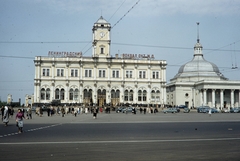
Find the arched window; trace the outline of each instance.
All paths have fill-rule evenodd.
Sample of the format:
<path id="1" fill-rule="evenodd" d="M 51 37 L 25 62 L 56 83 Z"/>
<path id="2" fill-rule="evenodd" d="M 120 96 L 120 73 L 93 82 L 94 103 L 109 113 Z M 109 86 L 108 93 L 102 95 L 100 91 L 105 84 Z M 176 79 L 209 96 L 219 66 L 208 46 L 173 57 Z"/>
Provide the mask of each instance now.
<path id="1" fill-rule="evenodd" d="M 88 96 L 88 94 L 87 89 L 84 89 L 84 97 L 82 98 L 86 99 Z"/>
<path id="2" fill-rule="evenodd" d="M 143 101 L 147 101 L 147 93 L 145 89 L 143 92 Z"/>
<path id="3" fill-rule="evenodd" d="M 120 90 L 117 90 L 116 93 L 116 98 L 120 98 Z"/>
<path id="4" fill-rule="evenodd" d="M 156 97 L 155 99 L 156 95 L 155 91 L 152 90 L 151 93 L 151 101 L 154 102 L 155 102 L 155 101 Z"/>
<path id="5" fill-rule="evenodd" d="M 45 100 L 45 93 L 46 95 L 45 90 L 43 87 L 41 90 L 41 100 Z"/>
<path id="6" fill-rule="evenodd" d="M 124 101 L 128 101 L 128 90 L 125 90 L 124 95 Z"/>
<path id="7" fill-rule="evenodd" d="M 65 93 L 64 89 L 61 89 L 60 95 L 60 99 L 63 100 L 65 99 L 64 94 Z"/>
<path id="8" fill-rule="evenodd" d="M 156 95 L 156 102 L 160 102 L 160 92 L 161 91 L 157 90 Z"/>
<path id="9" fill-rule="evenodd" d="M 77 89 L 75 89 L 74 94 L 74 100 L 77 101 L 78 101 L 79 94 L 79 90 Z"/>
<path id="10" fill-rule="evenodd" d="M 138 101 L 142 101 L 142 91 L 140 89 L 138 92 Z"/>
<path id="11" fill-rule="evenodd" d="M 70 89 L 69 94 L 69 100 L 73 100 L 73 89 Z"/>
<path id="12" fill-rule="evenodd" d="M 55 99 L 60 99 L 60 90 L 57 88 L 55 91 Z"/>
<path id="13" fill-rule="evenodd" d="M 47 88 L 46 93 L 46 100 L 50 100 L 50 90 L 51 89 Z"/>
<path id="14" fill-rule="evenodd" d="M 129 97 L 129 101 L 133 101 L 133 90 L 130 90 Z"/>

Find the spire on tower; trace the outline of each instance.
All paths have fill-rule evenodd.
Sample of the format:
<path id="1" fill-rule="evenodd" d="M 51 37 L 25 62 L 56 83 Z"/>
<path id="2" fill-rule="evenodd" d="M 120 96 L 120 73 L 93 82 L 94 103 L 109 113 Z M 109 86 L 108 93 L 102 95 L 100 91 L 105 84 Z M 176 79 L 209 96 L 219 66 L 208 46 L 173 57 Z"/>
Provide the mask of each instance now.
<path id="1" fill-rule="evenodd" d="M 199 37 L 199 24 L 201 23 L 197 22 L 197 42 L 198 44 L 200 40 Z"/>

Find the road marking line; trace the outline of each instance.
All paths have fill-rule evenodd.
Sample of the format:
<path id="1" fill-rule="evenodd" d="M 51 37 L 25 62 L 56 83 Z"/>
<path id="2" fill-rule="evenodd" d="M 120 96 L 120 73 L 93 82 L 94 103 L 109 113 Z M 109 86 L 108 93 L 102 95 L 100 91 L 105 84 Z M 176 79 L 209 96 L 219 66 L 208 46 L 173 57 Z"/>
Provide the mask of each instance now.
<path id="1" fill-rule="evenodd" d="M 24 133 L 29 132 L 40 130 L 53 127 L 58 126 L 63 124 L 61 123 L 59 124 L 55 124 L 50 126 L 46 126 L 33 129 L 25 130 Z M 11 136 L 21 134 L 21 133 L 14 132 L 16 133 L 13 133 L 9 134 L 11 133 L 8 134 L 0 135 L 0 138 L 7 137 L 7 136 Z"/>
<path id="2" fill-rule="evenodd" d="M 212 138 L 210 139 L 186 139 L 168 140 L 131 140 L 113 141 L 78 141 L 54 142 L 22 142 L 4 143 L 0 143 L 0 145 L 25 145 L 42 144 L 98 144 L 115 143 L 153 143 L 170 142 L 191 142 L 208 141 L 227 141 L 236 140 L 240 140 L 240 138 Z"/>

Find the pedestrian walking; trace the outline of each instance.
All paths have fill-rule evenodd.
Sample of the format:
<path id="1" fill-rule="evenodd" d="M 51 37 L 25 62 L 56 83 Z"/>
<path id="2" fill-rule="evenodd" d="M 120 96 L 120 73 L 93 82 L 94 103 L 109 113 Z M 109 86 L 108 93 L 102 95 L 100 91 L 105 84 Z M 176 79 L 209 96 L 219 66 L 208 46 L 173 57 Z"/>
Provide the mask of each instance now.
<path id="1" fill-rule="evenodd" d="M 20 110 L 22 109 L 18 109 L 18 113 L 16 115 L 16 125 L 18 128 L 18 132 L 21 133 L 23 132 L 23 117 L 25 120 L 24 113 Z"/>
<path id="2" fill-rule="evenodd" d="M 32 119 L 32 110 L 29 106 L 27 110 L 28 119 Z"/>
<path id="3" fill-rule="evenodd" d="M 65 110 L 63 106 L 61 109 L 62 116 L 63 118 L 65 114 Z"/>
<path id="4" fill-rule="evenodd" d="M 2 106 L 1 109 L 2 121 L 3 121 L 4 110 L 4 106 Z"/>
<path id="5" fill-rule="evenodd" d="M 3 118 L 3 123 L 6 125 L 4 126 L 8 126 L 9 118 L 9 111 L 7 106 L 4 107 Z"/>
<path id="6" fill-rule="evenodd" d="M 211 108 L 209 110 L 209 117 L 210 117 L 212 113 Z"/>
<path id="7" fill-rule="evenodd" d="M 97 117 L 97 110 L 95 106 L 93 109 L 93 118 L 96 119 Z"/>

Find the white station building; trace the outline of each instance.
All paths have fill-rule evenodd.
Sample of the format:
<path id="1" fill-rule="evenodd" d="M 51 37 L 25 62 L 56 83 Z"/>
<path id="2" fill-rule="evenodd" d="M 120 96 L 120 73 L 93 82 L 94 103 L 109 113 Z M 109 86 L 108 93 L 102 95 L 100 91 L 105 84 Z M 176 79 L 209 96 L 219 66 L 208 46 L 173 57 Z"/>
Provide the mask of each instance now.
<path id="1" fill-rule="evenodd" d="M 48 56 L 36 56 L 34 61 L 35 65 L 34 94 L 34 104 L 47 104 L 57 100 L 64 104 L 71 104 L 75 103 L 85 105 L 95 104 L 101 106 L 106 104 L 119 105 L 119 104 L 158 105 L 166 104 L 166 68 L 167 64 L 165 60 L 154 60 L 154 55 L 140 54 L 117 54 L 113 57 L 110 52 L 111 38 L 110 32 L 111 30 L 111 25 L 101 16 L 94 25 L 92 31 L 93 35 L 92 48 L 92 56 L 83 56 L 81 52 L 61 52 L 49 51 Z"/>
<path id="2" fill-rule="evenodd" d="M 177 74 L 170 81 L 167 85 L 167 104 L 174 106 L 185 105 L 190 108 L 193 107 L 195 108 L 201 106 L 208 106 L 213 107 L 219 109 L 227 108 L 228 109 L 232 107 L 240 107 L 240 81 L 231 81 L 224 77 L 220 72 L 218 68 L 215 64 L 208 61 L 204 59 L 202 51 L 203 48 L 199 40 L 199 33 L 197 41 L 194 47 L 194 52 L 193 59 L 189 62 L 181 66 Z"/>

